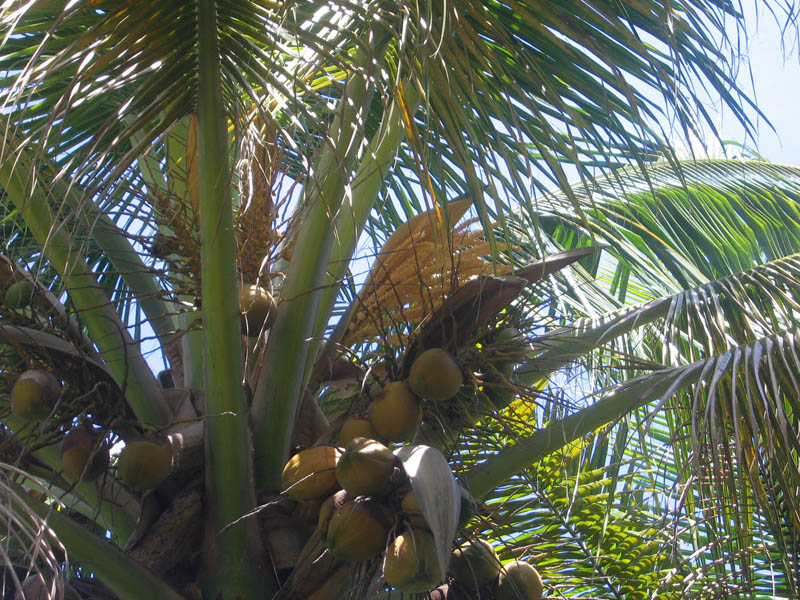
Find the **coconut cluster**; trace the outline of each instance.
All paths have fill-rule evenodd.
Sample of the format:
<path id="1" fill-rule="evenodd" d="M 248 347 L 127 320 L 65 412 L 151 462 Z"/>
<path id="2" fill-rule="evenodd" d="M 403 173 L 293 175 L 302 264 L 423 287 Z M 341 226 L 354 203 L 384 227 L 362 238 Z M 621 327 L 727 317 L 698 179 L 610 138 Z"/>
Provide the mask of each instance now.
<path id="1" fill-rule="evenodd" d="M 300 451 L 286 463 L 283 473 L 283 490 L 298 501 L 321 502 L 316 530 L 319 538 L 336 560 L 349 563 L 383 560 L 383 575 L 388 585 L 401 592 L 420 592 L 434 588 L 440 581 L 441 575 L 434 538 L 414 496 L 401 462 L 390 449 L 378 440 L 355 436 L 343 449 L 321 445 Z M 369 421 L 362 421 L 358 426 L 369 425 Z"/>
<path id="2" fill-rule="evenodd" d="M 541 600 L 543 593 L 543 582 L 538 572 L 533 566 L 523 561 L 513 561 L 503 565 L 493 547 L 484 540 L 477 539 L 460 544 L 453 552 L 450 560 L 449 573 L 456 585 L 479 597 L 486 597 L 498 600 Z"/>

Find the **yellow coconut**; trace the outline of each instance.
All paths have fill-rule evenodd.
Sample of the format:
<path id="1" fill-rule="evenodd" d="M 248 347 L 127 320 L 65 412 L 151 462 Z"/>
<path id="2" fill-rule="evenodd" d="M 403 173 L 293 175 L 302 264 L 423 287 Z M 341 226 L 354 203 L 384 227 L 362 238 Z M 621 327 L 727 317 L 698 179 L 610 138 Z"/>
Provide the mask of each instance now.
<path id="1" fill-rule="evenodd" d="M 7 307 L 14 310 L 21 309 L 29 305 L 31 301 L 34 290 L 34 284 L 27 280 L 21 280 L 10 285 L 6 292 L 4 301 Z"/>
<path id="2" fill-rule="evenodd" d="M 356 418 L 348 418 L 342 425 L 339 435 L 339 446 L 346 447 L 351 441 L 357 437 L 372 439 L 376 439 L 380 437 L 375 431 L 369 420 Z"/>
<path id="3" fill-rule="evenodd" d="M 86 426 L 79 426 L 70 430 L 64 437 L 62 441 L 61 456 L 63 470 L 72 480 L 95 481 L 109 466 L 109 451 L 107 443 Z"/>
<path id="4" fill-rule="evenodd" d="M 283 488 L 289 495 L 298 500 L 311 500 L 328 496 L 337 488 L 336 468 L 341 452 L 337 447 L 323 445 L 306 449 L 292 456 L 283 469 L 282 478 Z"/>
<path id="5" fill-rule="evenodd" d="M 239 289 L 239 309 L 242 316 L 242 328 L 246 335 L 253 337 L 258 336 L 262 329 L 270 327 L 277 315 L 277 306 L 272 296 L 264 289 L 256 285 L 246 285 Z"/>
<path id="6" fill-rule="evenodd" d="M 435 543 L 432 534 L 422 529 L 411 529 L 397 536 L 387 548 L 384 566 L 384 577 L 388 585 L 401 592 L 414 593 L 423 592 L 429 590 L 437 585 L 441 578 Z"/>
<path id="7" fill-rule="evenodd" d="M 385 548 L 388 534 L 393 524 L 393 516 L 387 507 L 372 499 L 357 499 L 341 506 L 332 515 L 329 521 L 326 542 L 331 552 L 337 559 L 352 562 L 358 562 L 367 560 L 381 553 Z"/>
<path id="8" fill-rule="evenodd" d="M 429 526 L 423 515 L 416 496 L 413 490 L 411 490 L 404 495 L 401 501 L 401 512 L 402 516 L 407 523 L 415 527 L 420 528 L 429 529 Z"/>
<path id="9" fill-rule="evenodd" d="M 449 571 L 457 582 L 466 587 L 477 589 L 497 578 L 501 568 L 501 564 L 492 546 L 487 541 L 477 539 L 466 542 L 452 552 Z"/>
<path id="10" fill-rule="evenodd" d="M 31 421 L 38 421 L 47 418 L 54 408 L 61 392 L 61 384 L 53 374 L 47 371 L 39 369 L 24 371 L 17 379 L 11 391 L 11 405 L 14 415 L 21 419 Z"/>
<path id="11" fill-rule="evenodd" d="M 418 396 L 435 402 L 448 400 L 456 395 L 463 383 L 463 375 L 454 357 L 449 353 L 441 348 L 430 348 L 418 356 L 412 365 L 409 373 L 408 382 L 413 392 Z"/>
<path id="12" fill-rule="evenodd" d="M 169 440 L 155 436 L 150 436 L 143 439 L 128 441 L 119 456 L 118 467 L 120 476 L 131 488 L 140 491 L 156 488 L 167 479 L 172 467 L 172 450 Z"/>
<path id="13" fill-rule="evenodd" d="M 336 467 L 336 478 L 342 487 L 354 496 L 363 495 L 377 495 L 387 490 L 395 464 L 396 457 L 388 448 L 379 442 L 365 438 L 355 438 L 347 446 Z"/>
<path id="14" fill-rule="evenodd" d="M 541 577 L 537 570 L 528 563 L 521 561 L 514 561 L 503 566 L 495 595 L 495 600 L 540 600 L 543 595 L 543 585 Z"/>
<path id="15" fill-rule="evenodd" d="M 370 420 L 373 427 L 380 437 L 392 442 L 398 442 L 410 440 L 417 433 L 422 417 L 422 403 L 414 394 L 405 382 L 398 381 L 388 383 L 370 406 Z"/>

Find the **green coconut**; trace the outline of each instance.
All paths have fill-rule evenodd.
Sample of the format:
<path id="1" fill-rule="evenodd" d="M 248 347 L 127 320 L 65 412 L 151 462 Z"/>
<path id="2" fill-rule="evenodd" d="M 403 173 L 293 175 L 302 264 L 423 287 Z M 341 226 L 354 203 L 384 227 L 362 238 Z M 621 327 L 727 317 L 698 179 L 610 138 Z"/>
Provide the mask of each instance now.
<path id="1" fill-rule="evenodd" d="M 434 587 L 439 583 L 441 576 L 434 538 L 431 533 L 422 529 L 410 529 L 396 537 L 388 546 L 384 563 L 384 578 L 387 584 L 401 592 L 412 593 L 424 592 Z"/>
<path id="2" fill-rule="evenodd" d="M 463 375 L 454 357 L 448 352 L 440 348 L 430 348 L 418 356 L 412 365 L 409 373 L 408 380 L 411 390 L 418 396 L 436 402 L 445 401 L 455 396 L 463 384 Z"/>
<path id="3" fill-rule="evenodd" d="M 168 439 L 152 436 L 143 439 L 126 442 L 126 446 L 119 455 L 118 467 L 120 476 L 131 488 L 140 491 L 156 488 L 167 479 L 172 467 L 172 450 Z"/>
<path id="4" fill-rule="evenodd" d="M 10 285 L 6 291 L 4 302 L 7 307 L 14 310 L 21 309 L 27 307 L 31 302 L 35 286 L 31 281 L 25 280 L 21 280 Z"/>
<path id="5" fill-rule="evenodd" d="M 451 556 L 449 570 L 454 579 L 462 585 L 473 589 L 477 589 L 496 579 L 500 572 L 501 564 L 497 555 L 492 546 L 484 540 L 478 539 L 466 542 L 454 550 Z"/>
<path id="6" fill-rule="evenodd" d="M 394 520 L 392 513 L 384 506 L 375 500 L 362 498 L 346 503 L 334 511 L 329 520 L 326 541 L 327 545 L 331 552 L 337 559 L 350 562 L 358 562 L 365 561 L 381 553 L 385 548 L 388 535 Z"/>
<path id="7" fill-rule="evenodd" d="M 495 594 L 495 600 L 540 600 L 543 595 L 543 583 L 540 575 L 534 567 L 524 561 L 514 561 L 503 566 Z"/>
<path id="8" fill-rule="evenodd" d="M 107 470 L 109 463 L 109 449 L 107 443 L 87 426 L 79 426 L 70 430 L 64 437 L 62 441 L 61 453 L 62 469 L 72 480 L 94 481 Z"/>
<path id="9" fill-rule="evenodd" d="M 458 486 L 460 497 L 460 508 L 457 526 L 458 529 L 465 527 L 477 512 L 477 503 L 467 489 L 459 483 Z"/>
<path id="10" fill-rule="evenodd" d="M 396 381 L 387 384 L 383 390 L 372 403 L 370 409 L 370 419 L 372 426 L 380 437 L 392 442 L 400 442 L 410 440 L 418 432 L 422 417 L 422 404 L 417 396 L 411 390 L 406 382 Z"/>
<path id="11" fill-rule="evenodd" d="M 55 407 L 61 393 L 62 385 L 51 372 L 39 369 L 24 371 L 17 379 L 11 391 L 11 405 L 14 415 L 21 419 L 29 421 L 41 421 L 48 417 Z"/>
<path id="12" fill-rule="evenodd" d="M 365 438 L 355 438 L 346 447 L 336 467 L 336 478 L 342 487 L 354 496 L 363 495 L 379 495 L 388 489 L 396 459 L 392 451 L 379 442 Z"/>
<path id="13" fill-rule="evenodd" d="M 339 435 L 339 443 L 340 447 L 346 447 L 351 441 L 357 437 L 372 439 L 376 439 L 380 437 L 376 432 L 369 420 L 351 417 L 346 420 L 342 425 Z"/>
<path id="14" fill-rule="evenodd" d="M 291 457 L 284 467 L 282 474 L 282 480 L 283 490 L 297 500 L 312 500 L 325 497 L 332 493 L 337 487 L 336 468 L 342 452 L 334 446 L 322 445 L 303 450 Z"/>
<path id="15" fill-rule="evenodd" d="M 242 316 L 242 328 L 246 335 L 252 337 L 258 336 L 262 330 L 270 327 L 277 315 L 277 306 L 271 294 L 263 288 L 256 285 L 248 285 L 240 288 L 238 295 L 240 312 Z"/>

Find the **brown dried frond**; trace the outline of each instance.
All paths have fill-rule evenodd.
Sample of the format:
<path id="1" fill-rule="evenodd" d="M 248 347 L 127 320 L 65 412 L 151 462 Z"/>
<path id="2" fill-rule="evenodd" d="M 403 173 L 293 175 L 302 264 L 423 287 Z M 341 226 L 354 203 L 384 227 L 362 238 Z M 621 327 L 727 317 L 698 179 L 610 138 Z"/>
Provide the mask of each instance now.
<path id="1" fill-rule="evenodd" d="M 508 265 L 493 264 L 486 258 L 492 252 L 482 230 L 475 227 L 477 220 L 472 219 L 461 222 L 469 207 L 467 200 L 448 204 L 449 219 L 445 220 L 439 208 L 417 215 L 400 227 L 386 242 L 376 258 L 369 275 L 356 301 L 358 305 L 344 339 L 345 344 L 382 335 L 384 323 L 398 320 L 412 325 L 420 323 L 436 311 L 453 291 L 470 279 L 481 274 L 506 274 L 512 270 Z"/>

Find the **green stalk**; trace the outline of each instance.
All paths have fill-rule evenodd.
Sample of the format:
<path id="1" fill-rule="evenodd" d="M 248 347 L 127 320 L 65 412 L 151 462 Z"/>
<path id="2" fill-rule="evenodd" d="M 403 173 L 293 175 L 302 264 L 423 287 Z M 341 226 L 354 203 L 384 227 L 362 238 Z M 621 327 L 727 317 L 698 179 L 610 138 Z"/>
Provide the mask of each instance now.
<path id="1" fill-rule="evenodd" d="M 399 90 L 384 118 L 379 129 L 370 142 L 352 184 L 352 203 L 338 211 L 334 226 L 335 236 L 328 270 L 323 287 L 312 336 L 306 372 L 309 373 L 334 306 L 343 279 L 367 220 L 385 180 L 389 169 L 406 134 L 404 111 L 413 117 L 420 102 L 420 94 L 416 87 L 408 86 L 402 103 Z"/>
<path id="2" fill-rule="evenodd" d="M 32 511 L 45 520 L 56 536 L 66 549 L 70 559 L 79 563 L 86 570 L 93 573 L 115 594 L 122 600 L 137 600 L 144 597 L 162 600 L 182 600 L 182 596 L 150 570 L 128 556 L 116 546 L 89 531 L 66 515 L 39 501 L 26 494 L 20 487 L 16 485 L 17 495 Z M 17 503 L 11 503 L 23 518 L 30 518 Z"/>
<path id="3" fill-rule="evenodd" d="M 201 576 L 205 597 L 247 598 L 271 597 L 275 586 L 271 575 L 267 573 L 258 528 L 246 520 L 227 527 L 255 507 L 247 407 L 242 381 L 241 335 L 238 306 L 237 285 L 226 128 L 227 120 L 222 98 L 216 16 L 216 1 L 201 0 L 198 4 L 198 132 L 200 189 L 199 202 L 203 327 L 205 443 L 205 534 L 208 547 L 204 549 L 204 571 Z"/>
<path id="4" fill-rule="evenodd" d="M 72 209 L 79 212 L 89 233 L 134 294 L 149 323 L 152 327 L 162 346 L 171 342 L 176 333 L 176 329 L 169 304 L 161 298 L 163 291 L 157 282 L 149 273 L 149 268 L 145 265 L 124 234 L 110 218 L 95 205 L 79 199 L 74 189 L 67 190 L 67 186 L 61 182 L 55 182 L 54 189 L 56 196 L 64 198 Z"/>
<path id="5" fill-rule="evenodd" d="M 501 451 L 479 464 L 474 465 L 464 476 L 464 481 L 474 497 L 480 499 L 521 471 L 567 444 L 595 430 L 652 401 L 670 395 L 678 389 L 698 381 L 707 361 L 700 361 L 688 366 L 671 369 L 639 377 L 623 384 L 617 391 L 589 406 L 528 436 L 517 439 L 514 445 Z"/>
<path id="6" fill-rule="evenodd" d="M 166 425 L 171 417 L 162 393 L 137 344 L 131 338 L 107 297 L 86 265 L 79 250 L 61 224 L 55 221 L 48 205 L 50 197 L 44 190 L 34 162 L 23 152 L 17 149 L 18 153 L 11 157 L 6 154 L 0 161 L 0 181 L 43 250 L 53 268 L 61 275 L 73 304 L 80 313 L 90 335 L 140 421 L 159 426 Z"/>
<path id="7" fill-rule="evenodd" d="M 354 59 L 357 67 L 348 79 L 338 111 L 305 189 L 305 204 L 308 208 L 299 230 L 295 246 L 299 251 L 295 252 L 287 271 L 277 318 L 271 329 L 264 359 L 254 393 L 252 412 L 255 429 L 254 445 L 256 483 L 259 489 L 279 490 L 281 483 L 281 472 L 288 455 L 290 440 L 302 392 L 310 344 L 320 299 L 320 289 L 325 277 L 335 233 L 332 217 L 339 211 L 345 192 L 345 174 L 349 173 L 357 152 L 356 136 L 361 133 L 374 88 L 370 76 L 363 71 L 376 69 L 389 40 L 383 37 L 370 51 L 360 50 Z"/>

